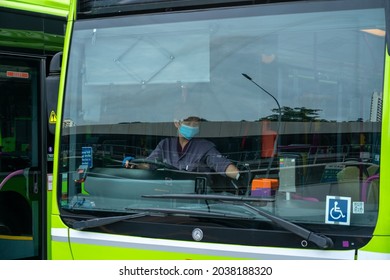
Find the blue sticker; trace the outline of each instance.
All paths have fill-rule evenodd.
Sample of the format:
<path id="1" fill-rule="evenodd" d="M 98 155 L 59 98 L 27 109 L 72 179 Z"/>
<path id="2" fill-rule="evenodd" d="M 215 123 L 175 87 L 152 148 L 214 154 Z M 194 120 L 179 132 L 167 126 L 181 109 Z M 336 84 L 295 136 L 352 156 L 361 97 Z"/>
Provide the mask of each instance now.
<path id="1" fill-rule="evenodd" d="M 350 224 L 350 215 L 351 203 L 351 199 L 350 197 L 328 196 L 326 198 L 326 208 L 325 223 L 331 224 L 348 225 Z"/>
<path id="2" fill-rule="evenodd" d="M 82 165 L 85 165 L 92 169 L 93 166 L 93 154 L 92 147 L 82 147 Z"/>

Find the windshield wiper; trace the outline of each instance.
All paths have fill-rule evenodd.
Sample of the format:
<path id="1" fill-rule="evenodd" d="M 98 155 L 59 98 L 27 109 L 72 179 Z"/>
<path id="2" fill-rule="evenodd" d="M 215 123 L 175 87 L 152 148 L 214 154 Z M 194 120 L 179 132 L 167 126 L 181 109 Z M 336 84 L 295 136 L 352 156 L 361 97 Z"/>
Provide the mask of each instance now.
<path id="1" fill-rule="evenodd" d="M 317 234 L 302 227 L 298 225 L 276 216 L 269 213 L 263 210 L 261 210 L 246 203 L 242 204 L 252 210 L 265 217 L 269 219 L 279 226 L 315 244 L 320 248 L 324 249 L 328 249 L 333 247 L 333 240 L 328 237 L 324 235 Z"/>
<path id="2" fill-rule="evenodd" d="M 80 230 L 102 226 L 126 220 L 134 219 L 149 216 L 164 217 L 168 215 L 201 215 L 209 217 L 237 218 L 244 218 L 248 219 L 249 218 L 241 215 L 226 214 L 222 213 L 213 213 L 205 211 L 194 210 L 188 209 L 181 209 L 159 208 L 126 208 L 126 211 L 143 211 L 138 213 L 134 214 L 115 216 L 96 218 L 85 220 L 77 221 L 73 222 L 72 227 L 77 230 Z"/>
<path id="3" fill-rule="evenodd" d="M 151 216 L 151 212 L 141 212 L 139 213 L 126 215 L 95 218 L 87 220 L 85 220 L 77 221 L 73 222 L 72 227 L 75 229 L 80 230 L 102 226 L 115 223 L 117 222 L 126 220 L 139 218 L 147 216 Z M 160 214 L 157 216 L 164 216 L 164 214 Z"/>
<path id="4" fill-rule="evenodd" d="M 302 227 L 270 213 L 255 207 L 246 203 L 241 204 L 248 209 L 262 216 L 267 218 L 279 226 L 290 232 L 295 234 L 315 244 L 320 248 L 324 249 L 328 249 L 333 247 L 333 241 L 328 237 L 323 235 L 317 234 Z M 219 201 L 225 203 L 233 203 L 239 201 L 263 201 L 263 199 L 250 198 L 246 197 L 239 197 L 219 195 L 209 195 L 177 194 L 169 194 L 165 195 L 146 195 L 143 197 L 154 198 L 161 198 L 188 199 L 197 199 L 212 200 Z"/>

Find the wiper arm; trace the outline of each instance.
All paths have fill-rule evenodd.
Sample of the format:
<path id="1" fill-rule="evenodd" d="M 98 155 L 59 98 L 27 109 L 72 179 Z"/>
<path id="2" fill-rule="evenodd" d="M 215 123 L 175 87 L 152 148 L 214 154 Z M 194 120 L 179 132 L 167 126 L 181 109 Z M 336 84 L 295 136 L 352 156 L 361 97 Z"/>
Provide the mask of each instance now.
<path id="1" fill-rule="evenodd" d="M 78 221 L 73 222 L 72 227 L 75 229 L 80 230 L 102 226 L 130 219 L 134 219 L 152 215 L 148 212 L 141 212 L 135 214 L 116 216 L 104 217 Z M 162 216 L 161 213 L 160 216 Z"/>
<path id="2" fill-rule="evenodd" d="M 139 218 L 147 216 L 154 216 L 163 217 L 169 214 L 186 215 L 200 215 L 212 217 L 217 217 L 244 218 L 248 218 L 241 215 L 226 214 L 220 213 L 213 213 L 204 211 L 181 209 L 157 208 L 126 208 L 126 211 L 143 211 L 135 214 L 126 215 L 97 218 L 86 220 L 77 221 L 73 222 L 72 227 L 75 229 L 80 230 L 102 226 L 126 220 Z"/>
<path id="3" fill-rule="evenodd" d="M 315 244 L 320 248 L 324 249 L 333 248 L 333 241 L 329 237 L 322 235 L 317 234 L 302 227 L 298 225 L 276 216 L 269 213 L 246 203 L 242 204 L 242 205 L 260 215 L 267 218 L 279 226 L 305 239 Z M 242 197 L 219 195 L 209 195 L 187 194 L 168 194 L 164 195 L 146 195 L 142 197 L 155 198 L 162 198 L 185 199 L 195 199 L 214 200 L 219 201 L 225 203 L 230 203 L 239 201 L 250 202 L 261 202 L 274 201 L 274 198 L 256 198 Z"/>
<path id="4" fill-rule="evenodd" d="M 293 223 L 271 214 L 263 210 L 261 210 L 246 203 L 243 204 L 248 208 L 269 219 L 279 226 L 303 238 L 308 241 L 312 242 L 322 249 L 328 249 L 333 247 L 333 241 L 329 237 L 322 235 L 317 234 L 302 227 Z"/>

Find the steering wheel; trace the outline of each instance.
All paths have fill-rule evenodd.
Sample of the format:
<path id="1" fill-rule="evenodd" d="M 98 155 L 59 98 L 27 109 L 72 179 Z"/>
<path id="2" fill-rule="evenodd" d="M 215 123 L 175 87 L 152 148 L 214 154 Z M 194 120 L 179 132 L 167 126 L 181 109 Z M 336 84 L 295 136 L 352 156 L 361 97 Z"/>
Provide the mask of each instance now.
<path id="1" fill-rule="evenodd" d="M 155 165 L 158 169 L 158 167 L 163 168 L 174 170 L 178 170 L 179 169 L 172 165 L 170 165 L 170 164 L 155 160 L 143 159 L 135 159 L 131 160 L 131 163 L 140 164 L 148 164 Z"/>

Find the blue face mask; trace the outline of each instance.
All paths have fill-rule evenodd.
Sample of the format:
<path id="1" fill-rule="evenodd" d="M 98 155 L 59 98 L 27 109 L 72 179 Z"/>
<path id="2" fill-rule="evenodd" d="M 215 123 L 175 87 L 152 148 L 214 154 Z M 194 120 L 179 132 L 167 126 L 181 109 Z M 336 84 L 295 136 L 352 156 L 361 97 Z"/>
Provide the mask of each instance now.
<path id="1" fill-rule="evenodd" d="M 181 124 L 179 128 L 179 132 L 182 136 L 188 140 L 190 140 L 196 135 L 199 133 L 199 127 L 193 127 L 182 124 Z"/>

